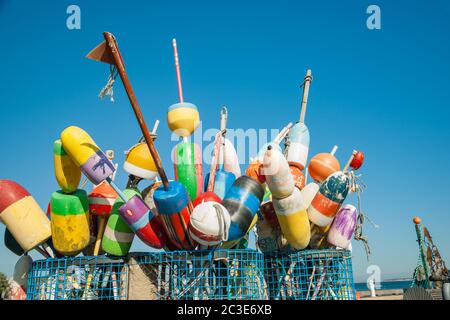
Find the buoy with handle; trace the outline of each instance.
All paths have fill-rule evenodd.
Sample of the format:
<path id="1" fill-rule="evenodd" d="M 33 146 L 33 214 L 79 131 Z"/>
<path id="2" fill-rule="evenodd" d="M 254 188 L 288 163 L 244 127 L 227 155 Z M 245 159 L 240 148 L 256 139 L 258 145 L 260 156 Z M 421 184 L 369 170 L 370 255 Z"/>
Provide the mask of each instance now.
<path id="1" fill-rule="evenodd" d="M 182 88 L 181 77 L 178 54 L 176 39 L 173 39 L 172 44 L 173 44 L 174 56 L 178 88 L 179 102 L 173 105 L 168 108 L 167 117 L 168 125 L 171 131 L 178 135 L 182 137 L 187 137 L 191 135 L 199 125 L 200 123 L 199 113 L 197 108 L 194 104 L 190 103 L 184 101 Z"/>
<path id="2" fill-rule="evenodd" d="M 223 199 L 222 204 L 228 211 L 230 213 L 231 221 L 228 238 L 229 241 L 241 239 L 247 233 L 251 225 L 255 223 L 257 218 L 256 214 L 263 199 L 264 191 L 263 186 L 251 178 L 245 175 L 238 178 L 233 184 Z"/>
<path id="3" fill-rule="evenodd" d="M 71 256 L 76 255 L 88 246 L 90 238 L 89 225 L 89 206 L 87 193 L 83 190 L 79 189 L 71 194 L 67 194 L 61 191 L 52 192 L 50 203 L 51 211 L 51 218 L 52 240 L 55 250 L 64 255 Z"/>
<path id="4" fill-rule="evenodd" d="M 41 244 L 44 244 L 51 236 L 51 225 L 49 220 L 46 215 L 28 191 L 20 185 L 14 181 L 1 179 L 0 182 L 0 221 L 2 221 L 25 252 L 29 251 Z"/>
<path id="5" fill-rule="evenodd" d="M 290 131 L 288 139 L 289 141 L 289 146 L 286 157 L 289 162 L 296 162 L 303 170 L 306 165 L 308 156 L 310 140 L 310 136 L 309 131 L 305 123 L 305 118 L 308 99 L 309 93 L 310 85 L 312 81 L 312 75 L 311 70 L 308 69 L 303 83 L 303 95 L 302 99 L 301 108 L 300 121 L 293 126 Z"/>
<path id="6" fill-rule="evenodd" d="M 168 219 L 163 218 L 163 226 L 166 231 L 171 231 L 166 233 L 170 240 L 175 244 L 186 249 L 193 249 L 196 245 L 190 238 L 187 227 L 189 223 L 190 211 L 192 206 L 185 188 L 178 181 L 169 182 L 160 157 L 155 147 L 136 97 L 133 91 L 132 87 L 125 69 L 123 58 L 115 38 L 110 32 L 104 32 L 105 43 L 103 42 L 90 52 L 87 57 L 92 59 L 110 64 L 116 69 L 121 79 L 140 128 L 156 166 L 157 170 L 163 185 L 154 192 L 154 200 L 160 216 L 167 216 Z M 138 198 L 133 201 L 142 207 L 142 202 L 141 204 Z M 190 128 L 193 130 L 187 130 L 190 135 L 195 128 L 195 124 Z M 176 125 L 177 129 L 187 126 L 182 125 Z M 133 196 L 129 201 L 137 196 Z M 176 209 L 178 211 L 171 211 Z"/>
<path id="7" fill-rule="evenodd" d="M 350 183 L 347 175 L 347 171 L 350 164 L 356 151 L 354 151 L 348 162 L 342 171 L 339 171 L 332 174 L 322 183 L 317 193 L 309 206 L 308 211 L 309 218 L 311 222 L 321 227 L 324 227 L 332 223 L 334 217 L 344 201 L 349 191 Z"/>
<path id="8" fill-rule="evenodd" d="M 301 192 L 298 188 L 294 188 L 292 194 L 286 198 L 280 199 L 273 198 L 272 201 L 281 229 L 289 244 L 296 249 L 303 249 L 308 246 L 310 239 L 310 225 L 306 208 Z"/>
<path id="9" fill-rule="evenodd" d="M 214 191 L 217 186 L 220 182 L 216 181 L 222 179 L 217 173 L 218 166 L 217 165 L 221 143 L 223 130 L 221 130 L 216 135 L 214 143 L 214 147 L 210 170 L 206 177 L 206 191 L 194 200 L 192 214 L 189 226 L 189 231 L 192 238 L 202 246 L 215 246 L 223 242 L 228 240 L 228 232 L 230 224 L 230 216 L 228 210 L 220 204 L 222 200 Z"/>
<path id="10" fill-rule="evenodd" d="M 81 179 L 81 172 L 78 166 L 77 166 L 66 152 L 63 147 L 60 138 L 54 142 L 53 147 L 54 171 L 57 182 L 61 189 L 65 193 L 71 193 L 76 191 Z"/>
<path id="11" fill-rule="evenodd" d="M 334 156 L 339 146 L 334 146 L 330 153 L 320 153 L 314 156 L 311 160 L 308 166 L 308 170 L 310 175 L 316 182 L 320 183 L 324 181 L 327 177 L 331 175 L 331 174 L 340 170 L 340 166 L 339 162 Z"/>
<path id="12" fill-rule="evenodd" d="M 350 244 L 355 231 L 356 226 L 357 214 L 357 209 L 353 205 L 347 204 L 341 208 L 336 215 L 329 231 L 327 239 L 328 243 L 340 248 L 347 249 Z"/>
<path id="13" fill-rule="evenodd" d="M 229 213 L 225 207 L 219 203 L 214 201 L 208 201 L 210 202 L 205 202 L 194 208 L 190 221 L 189 231 L 193 239 L 200 244 L 210 246 L 217 245 L 224 241 L 228 241 L 228 232 L 230 225 L 230 217 Z"/>

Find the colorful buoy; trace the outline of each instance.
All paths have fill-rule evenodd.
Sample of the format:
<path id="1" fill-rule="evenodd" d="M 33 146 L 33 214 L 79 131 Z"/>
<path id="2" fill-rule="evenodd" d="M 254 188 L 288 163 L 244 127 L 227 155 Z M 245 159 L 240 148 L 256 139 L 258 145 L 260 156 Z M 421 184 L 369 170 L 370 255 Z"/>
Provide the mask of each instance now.
<path id="1" fill-rule="evenodd" d="M 231 217 L 231 222 L 228 239 L 229 241 L 241 239 L 248 231 L 250 227 L 257 218 L 256 214 L 260 206 L 264 194 L 264 190 L 260 184 L 247 176 L 240 176 L 233 184 L 223 199 L 222 204 L 228 211 Z"/>
<path id="2" fill-rule="evenodd" d="M 107 222 L 105 230 L 102 241 L 102 249 L 107 253 L 117 256 L 122 256 L 127 255 L 131 247 L 135 234 L 132 230 L 119 214 L 119 208 L 125 203 L 121 198 L 117 198 L 112 208 L 112 210 Z M 135 195 L 139 195 L 139 192 L 135 190 L 125 189 L 124 192 L 125 195 L 130 198 Z"/>
<path id="3" fill-rule="evenodd" d="M 320 183 L 324 181 L 327 177 L 336 172 L 340 170 L 340 166 L 339 161 L 335 158 L 334 154 L 337 149 L 336 145 L 331 153 L 320 153 L 314 156 L 311 160 L 308 166 L 308 170 L 310 175 L 316 182 Z"/>
<path id="4" fill-rule="evenodd" d="M 61 140 L 57 139 L 54 143 L 53 147 L 54 171 L 57 182 L 63 192 L 67 193 L 71 193 L 77 190 L 81 177 L 81 172 L 79 168 L 73 161 L 64 149 L 62 145 Z"/>
<path id="5" fill-rule="evenodd" d="M 123 167 L 124 171 L 131 175 L 144 179 L 150 180 L 154 180 L 157 175 L 157 169 L 148 147 L 146 143 L 138 143 L 130 149 L 127 153 L 125 161 Z"/>
<path id="6" fill-rule="evenodd" d="M 334 219 L 329 232 L 328 235 L 327 241 L 334 246 L 346 249 L 349 247 L 352 238 L 355 231 L 356 226 L 357 214 L 357 208 L 350 204 L 344 206 L 339 210 Z"/>
<path id="7" fill-rule="evenodd" d="M 53 245 L 56 250 L 62 254 L 67 255 L 76 255 L 89 245 L 90 236 L 89 227 L 89 210 L 88 197 L 85 191 L 78 189 L 72 194 L 66 194 L 61 191 L 53 192 L 51 198 L 51 224 Z"/>
<path id="8" fill-rule="evenodd" d="M 9 180 L 0 180 L 0 219 L 6 226 L 21 247 L 26 252 L 31 250 L 51 237 L 51 227 L 50 222 L 46 215 L 29 192 L 16 182 Z"/>
<path id="9" fill-rule="evenodd" d="M 228 240 L 228 232 L 230 225 L 230 216 L 226 208 L 219 203 L 210 201 L 208 202 L 204 202 L 195 207 L 191 214 L 189 229 L 190 234 L 193 239 L 200 244 L 209 246 L 216 245 Z"/>
<path id="10" fill-rule="evenodd" d="M 298 188 L 294 188 L 293 194 L 283 199 L 279 199 L 273 198 L 273 206 L 277 215 L 280 226 L 283 233 L 290 245 L 296 249 L 303 249 L 308 246 L 310 239 L 310 224 L 308 218 L 308 216 L 301 192 Z"/>

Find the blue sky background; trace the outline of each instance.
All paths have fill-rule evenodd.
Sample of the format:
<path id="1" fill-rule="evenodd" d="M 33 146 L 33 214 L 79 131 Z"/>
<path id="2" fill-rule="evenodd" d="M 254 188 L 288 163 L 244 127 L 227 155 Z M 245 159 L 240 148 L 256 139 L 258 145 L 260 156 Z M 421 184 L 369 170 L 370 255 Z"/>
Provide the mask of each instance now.
<path id="1" fill-rule="evenodd" d="M 116 150 L 116 162 L 123 163 L 123 152 L 140 137 L 140 131 L 120 82 L 115 87 L 115 104 L 96 98 L 108 75 L 108 67 L 83 58 L 93 47 L 103 40 L 102 31 L 113 32 L 118 39 L 131 81 L 150 127 L 156 118 L 161 120 L 157 145 L 169 174 L 173 176 L 170 151 L 174 145 L 165 121 L 167 107 L 178 100 L 172 53 L 171 39 L 176 36 L 179 47 L 185 98 L 199 107 L 204 128 L 217 127 L 220 106 L 227 104 L 229 112 L 229 128 L 281 128 L 288 122 L 298 120 L 301 94 L 299 87 L 307 68 L 311 68 L 314 75 L 306 121 L 311 133 L 310 155 L 329 150 L 335 144 L 339 145 L 337 156 L 343 165 L 353 148 L 364 150 L 366 157 L 365 165 L 360 171 L 368 187 L 363 196 L 363 209 L 381 228 L 365 227 L 374 253 L 367 263 L 362 243 L 353 243 L 355 280 L 365 280 L 367 265 L 380 265 L 383 278 L 410 276 L 417 262 L 418 252 L 411 218 L 420 214 L 444 257 L 450 264 L 450 220 L 448 191 L 450 152 L 448 147 L 450 114 L 449 101 L 450 48 L 448 37 L 450 26 L 450 5 L 448 1 L 324 1 L 169 1 L 74 1 L 54 1 L 24 2 L 0 0 L 0 109 L 0 134 L 1 138 L 0 177 L 18 181 L 33 194 L 42 207 L 46 208 L 50 194 L 58 188 L 53 175 L 52 144 L 66 126 L 77 125 L 87 130 L 102 148 Z M 371 3 L 381 6 L 382 28 L 379 32 L 366 29 L 366 9 Z M 67 30 L 66 25 L 66 7 L 74 3 L 81 7 L 81 30 Z M 0 271 L 11 274 L 17 257 L 0 245 Z M 120 169 L 116 179 L 119 185 L 125 185 L 127 175 Z M 132 250 L 146 250 L 145 246 L 136 239 Z"/>

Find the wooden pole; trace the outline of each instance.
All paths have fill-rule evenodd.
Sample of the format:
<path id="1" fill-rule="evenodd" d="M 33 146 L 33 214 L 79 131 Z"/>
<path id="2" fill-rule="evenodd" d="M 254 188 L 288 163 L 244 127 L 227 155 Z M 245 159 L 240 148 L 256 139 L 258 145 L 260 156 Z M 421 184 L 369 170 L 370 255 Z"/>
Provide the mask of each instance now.
<path id="1" fill-rule="evenodd" d="M 312 79 L 312 74 L 310 69 L 308 69 L 305 78 L 304 77 L 303 94 L 301 106 L 300 123 L 304 123 L 307 106 L 308 99 L 310 86 Z"/>
<path id="2" fill-rule="evenodd" d="M 176 40 L 175 37 L 172 41 L 174 53 L 174 58 L 176 71 L 177 81 L 178 90 L 179 100 L 181 104 L 184 100 L 183 97 L 182 86 L 180 69 L 179 62 L 177 46 Z"/>
<path id="3" fill-rule="evenodd" d="M 124 86 L 126 92 L 131 104 L 137 120 L 145 139 L 147 145 L 152 156 L 165 189 L 168 190 L 169 186 L 169 182 L 166 174 L 162 165 L 161 159 L 155 147 L 139 105 L 136 97 L 134 93 L 130 82 L 127 75 L 122 57 L 120 53 L 119 48 L 115 39 L 113 35 L 108 32 L 104 32 L 103 34 L 107 44 L 110 50 L 120 77 Z"/>

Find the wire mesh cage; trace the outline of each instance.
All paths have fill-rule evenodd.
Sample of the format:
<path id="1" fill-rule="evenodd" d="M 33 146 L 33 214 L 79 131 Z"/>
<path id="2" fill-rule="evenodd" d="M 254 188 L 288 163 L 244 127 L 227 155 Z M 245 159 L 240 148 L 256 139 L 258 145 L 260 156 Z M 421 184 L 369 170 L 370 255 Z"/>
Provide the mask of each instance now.
<path id="1" fill-rule="evenodd" d="M 143 254 L 135 254 L 130 257 L 129 270 L 129 299 L 137 299 L 180 300 L 261 300 L 267 298 L 264 294 L 263 255 L 259 252 L 252 250 L 213 250 L 211 251 L 180 251 Z"/>
<path id="2" fill-rule="evenodd" d="M 268 298 L 265 294 L 264 275 L 263 269 L 264 261 L 262 253 L 252 250 L 218 250 L 203 251 L 181 251 L 165 252 L 133 253 L 122 259 L 114 259 L 103 256 L 93 257 L 78 257 L 41 260 L 34 262 L 28 277 L 27 299 L 32 300 L 186 300 L 210 300 L 224 299 L 235 300 L 240 299 L 251 300 Z"/>
<path id="3" fill-rule="evenodd" d="M 276 300 L 355 300 L 355 290 L 353 277 L 351 253 L 346 250 L 324 249 L 326 250 L 308 250 L 290 253 L 280 254 L 266 255 L 264 261 L 264 269 L 265 277 L 269 299 Z"/>
<path id="4" fill-rule="evenodd" d="M 39 260 L 34 262 L 28 275 L 27 300 L 124 300 L 127 296 L 127 292 L 128 268 L 126 262 L 122 259 L 112 259 L 104 256 L 90 257 L 69 257 L 54 259 Z"/>

